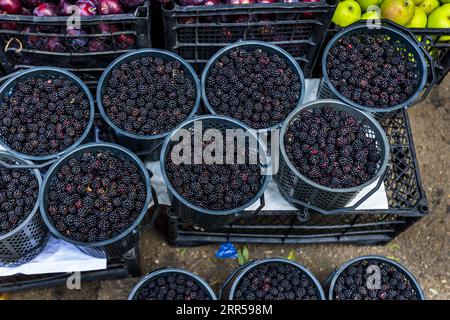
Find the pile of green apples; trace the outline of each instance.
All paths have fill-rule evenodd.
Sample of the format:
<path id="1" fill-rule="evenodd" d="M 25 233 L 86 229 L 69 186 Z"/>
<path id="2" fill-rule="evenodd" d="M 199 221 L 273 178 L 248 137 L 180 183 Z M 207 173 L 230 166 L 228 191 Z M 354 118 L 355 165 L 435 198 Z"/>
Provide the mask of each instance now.
<path id="1" fill-rule="evenodd" d="M 400 25 L 410 28 L 450 28 L 450 0 L 341 0 L 337 7 L 332 22 L 339 26 L 345 27 L 359 20 L 365 20 L 388 19 Z M 438 41 L 450 41 L 450 36 L 442 36 Z"/>

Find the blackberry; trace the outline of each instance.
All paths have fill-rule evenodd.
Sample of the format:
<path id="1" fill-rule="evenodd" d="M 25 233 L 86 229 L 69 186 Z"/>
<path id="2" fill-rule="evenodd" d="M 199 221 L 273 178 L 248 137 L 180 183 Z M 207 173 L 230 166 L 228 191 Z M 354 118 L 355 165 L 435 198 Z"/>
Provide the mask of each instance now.
<path id="1" fill-rule="evenodd" d="M 133 298 L 133 300 L 211 300 L 212 298 L 206 288 L 198 281 L 196 279 L 184 274 L 166 273 L 158 276 L 156 281 L 151 278 L 141 286 Z"/>
<path id="2" fill-rule="evenodd" d="M 63 80 L 63 76 L 47 75 L 28 77 L 22 77 L 6 96 L 0 98 L 3 102 L 0 106 L 0 113 L 3 119 L 0 123 L 0 139 L 13 149 L 22 153 L 33 156 L 44 156 L 56 154 L 68 148 L 81 137 L 89 122 L 90 108 L 88 98 L 81 87 L 71 79 Z M 30 91 L 22 88 L 34 88 Z M 77 116 L 73 116 L 75 112 Z"/>
<path id="3" fill-rule="evenodd" d="M 375 259 L 369 260 L 362 260 L 355 262 L 342 271 L 337 278 L 332 297 L 336 300 L 415 300 L 420 299 L 419 294 L 413 285 L 411 279 L 404 275 L 402 271 L 398 270 L 396 266 L 386 261 Z M 367 273 L 368 266 L 378 266 L 381 272 L 381 283 L 379 287 L 372 288 L 371 286 L 368 286 L 369 278 L 373 273 Z"/>
<path id="4" fill-rule="evenodd" d="M 52 210 L 51 219 L 57 230 L 74 240 L 91 243 L 109 239 L 121 233 L 133 223 L 144 207 L 146 190 L 144 181 L 140 178 L 138 168 L 130 160 L 119 158 L 108 151 L 94 152 L 87 151 L 68 159 L 66 165 L 62 165 L 50 182 L 47 211 Z M 113 205 L 118 203 L 122 207 L 115 209 Z M 60 208 L 56 213 L 54 208 Z M 110 170 L 114 170 L 113 175 Z"/>

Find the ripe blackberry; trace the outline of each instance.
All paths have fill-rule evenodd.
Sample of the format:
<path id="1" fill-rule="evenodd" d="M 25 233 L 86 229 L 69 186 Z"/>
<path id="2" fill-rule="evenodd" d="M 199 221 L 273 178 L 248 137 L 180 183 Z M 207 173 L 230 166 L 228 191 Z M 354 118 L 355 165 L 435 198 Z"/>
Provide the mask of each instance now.
<path id="1" fill-rule="evenodd" d="M 395 265 L 385 261 L 376 259 L 369 260 L 361 260 L 354 263 L 347 267 L 337 278 L 333 293 L 333 299 L 338 300 L 416 300 L 420 298 L 418 293 L 409 277 L 405 276 Z M 370 277 L 374 272 L 367 272 L 369 266 L 378 266 L 381 273 L 381 282 L 379 287 L 375 287 L 368 285 L 372 283 Z"/>
<path id="2" fill-rule="evenodd" d="M 397 44 L 393 39 L 389 39 L 383 34 L 375 35 L 359 34 L 345 37 L 330 50 L 326 66 L 332 83 L 339 92 L 349 99 L 361 105 L 377 108 L 385 108 L 402 103 L 414 94 L 419 84 L 419 80 L 414 72 L 408 71 L 414 69 L 417 63 L 409 61 L 409 55 L 402 50 L 397 50 Z M 378 96 L 386 91 L 391 96 Z M 344 73 L 351 70 L 351 73 Z M 371 90 L 372 94 L 367 91 Z"/>
<path id="3" fill-rule="evenodd" d="M 36 203 L 39 190 L 37 180 L 32 171 L 24 169 L 7 169 L 0 165 L 0 236 L 10 232 L 21 224 L 33 210 Z M 3 157 L 2 161 L 12 164 L 16 162 Z"/>
<path id="4" fill-rule="evenodd" d="M 160 274 L 156 280 L 156 281 L 152 278 L 142 285 L 141 286 L 133 298 L 133 300 L 211 300 L 212 298 L 206 288 L 196 279 L 184 274 L 168 273 Z M 173 281 L 175 277 L 177 281 Z"/>
<path id="5" fill-rule="evenodd" d="M 119 234 L 128 228 L 135 220 L 142 210 L 144 205 L 146 190 L 144 181 L 140 177 L 137 166 L 128 159 L 119 158 L 108 151 L 92 152 L 87 151 L 71 158 L 56 173 L 50 182 L 47 211 L 50 212 L 50 208 L 62 208 L 58 212 L 51 214 L 51 219 L 57 230 L 71 239 L 90 243 L 109 239 Z M 131 203 L 134 204 L 115 209 L 113 204 L 119 201 L 120 205 Z M 135 176 L 139 177 L 136 179 L 129 178 Z M 113 169 L 115 174 L 110 174 Z M 76 188 L 77 182 L 81 182 Z"/>
<path id="6" fill-rule="evenodd" d="M 236 300 L 250 299 L 251 300 L 270 300 L 274 299 L 281 300 L 303 300 L 320 299 L 319 293 L 315 288 L 315 284 L 309 276 L 300 269 L 289 264 L 281 262 L 267 262 L 253 267 L 249 272 L 245 273 L 237 284 L 235 293 L 233 297 Z M 306 290 L 311 286 L 315 290 Z M 298 281 L 301 278 L 303 282 Z"/>

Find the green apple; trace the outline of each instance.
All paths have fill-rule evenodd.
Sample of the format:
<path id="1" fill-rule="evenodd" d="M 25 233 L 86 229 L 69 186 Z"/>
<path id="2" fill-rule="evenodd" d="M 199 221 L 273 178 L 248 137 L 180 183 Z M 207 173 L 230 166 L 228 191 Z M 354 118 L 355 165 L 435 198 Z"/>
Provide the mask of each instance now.
<path id="1" fill-rule="evenodd" d="M 423 2 L 423 0 L 414 0 L 414 1 L 416 5 L 417 6 Z"/>
<path id="2" fill-rule="evenodd" d="M 414 15 L 415 11 L 415 4 L 414 0 L 385 0 L 381 5 L 380 10 L 381 8 L 381 14 L 383 18 L 388 19 L 400 25 L 406 26 L 410 23 Z"/>
<path id="3" fill-rule="evenodd" d="M 362 10 L 363 11 L 367 11 L 367 10 L 371 5 L 375 5 L 379 6 L 381 4 L 383 0 L 357 0 Z"/>
<path id="4" fill-rule="evenodd" d="M 443 4 L 445 4 L 450 3 L 450 0 L 441 0 L 440 2 Z"/>
<path id="5" fill-rule="evenodd" d="M 381 15 L 378 10 L 374 10 L 370 11 L 370 10 L 366 12 L 361 16 L 361 20 L 379 20 L 381 19 Z"/>
<path id="6" fill-rule="evenodd" d="M 450 3 L 447 3 L 434 10 L 429 16 L 428 19 L 428 27 L 431 28 L 450 28 Z M 450 36 L 443 36 L 439 38 L 439 41 L 450 41 Z"/>
<path id="7" fill-rule="evenodd" d="M 416 7 L 415 9 L 415 13 L 413 18 L 409 24 L 405 27 L 412 28 L 425 28 L 427 25 L 427 15 L 424 10 L 420 7 Z"/>
<path id="8" fill-rule="evenodd" d="M 341 27 L 345 27 L 357 21 L 361 18 L 361 9 L 359 5 L 356 1 L 352 0 L 346 0 L 339 2 L 332 19 L 332 22 Z"/>
<path id="9" fill-rule="evenodd" d="M 440 2 L 437 0 L 423 0 L 423 2 L 419 5 L 425 12 L 428 15 L 440 6 Z"/>

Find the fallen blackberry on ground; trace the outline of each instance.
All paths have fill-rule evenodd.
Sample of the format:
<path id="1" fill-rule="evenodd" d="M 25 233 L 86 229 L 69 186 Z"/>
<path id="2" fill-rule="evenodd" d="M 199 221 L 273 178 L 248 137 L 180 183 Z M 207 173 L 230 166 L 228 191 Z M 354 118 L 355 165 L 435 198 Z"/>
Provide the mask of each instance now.
<path id="1" fill-rule="evenodd" d="M 350 265 L 340 274 L 336 280 L 333 293 L 333 299 L 338 300 L 418 300 L 420 297 L 412 281 L 397 269 L 395 265 L 385 261 L 373 259 L 369 259 L 356 262 Z M 368 266 L 378 266 L 380 273 L 380 282 L 378 287 L 374 280 L 374 270 L 368 270 Z"/>
<path id="2" fill-rule="evenodd" d="M 224 155 L 223 164 L 194 164 L 194 153 L 193 151 L 190 164 L 185 163 L 175 164 L 171 155 L 179 155 L 171 148 L 168 153 L 168 157 L 165 165 L 168 178 L 175 190 L 185 199 L 191 203 L 199 207 L 211 210 L 219 211 L 237 208 L 247 203 L 258 193 L 262 186 L 263 178 L 261 174 L 261 167 L 257 164 L 250 164 L 248 150 L 246 152 L 245 164 L 226 164 L 226 155 Z M 237 148 L 235 144 L 235 152 L 234 159 L 237 159 Z M 203 143 L 203 150 L 207 147 L 208 143 Z M 224 141 L 223 150 L 226 151 L 226 144 Z M 191 149 L 195 151 L 193 143 Z"/>
<path id="3" fill-rule="evenodd" d="M 90 104 L 88 98 L 80 86 L 73 80 L 60 76 L 45 75 L 32 77 L 21 78 L 11 90 L 3 96 L 0 105 L 0 114 L 3 118 L 0 122 L 0 138 L 11 148 L 18 152 L 32 156 L 45 156 L 59 153 L 73 145 L 82 135 L 88 124 L 90 116 Z"/>
<path id="4" fill-rule="evenodd" d="M 243 122 L 249 126 L 256 129 L 267 128 L 282 122 L 298 104 L 301 92 L 301 83 L 298 76 L 280 55 L 269 53 L 260 48 L 247 50 L 240 48 L 236 48 L 221 56 L 211 68 L 206 81 L 206 95 L 209 103 L 216 113 L 234 118 Z"/>
<path id="5" fill-rule="evenodd" d="M 346 112 L 336 110 L 329 106 L 320 108 L 303 110 L 290 124 L 284 138 L 285 150 L 290 161 L 299 172 L 309 179 L 321 185 L 332 188 L 349 188 L 363 184 L 368 181 L 376 174 L 381 162 L 381 152 L 375 138 L 371 138 L 365 135 L 365 129 L 358 119 Z"/>
<path id="6" fill-rule="evenodd" d="M 26 169 L 8 169 L 0 165 L 0 236 L 1 236 L 13 230 L 23 222 L 33 210 L 37 200 L 39 189 L 39 185 L 38 181 L 31 171 Z M 14 163 L 13 161 L 6 159 L 1 160 L 10 164 Z"/>
<path id="7" fill-rule="evenodd" d="M 401 104 L 410 98 L 417 90 L 420 81 L 417 74 L 417 60 L 412 62 L 408 51 L 399 50 L 396 42 L 388 39 L 385 35 L 376 35 L 361 34 L 344 37 L 329 51 L 326 68 L 331 83 L 343 96 L 360 105 L 373 108 L 385 108 Z"/>
<path id="8" fill-rule="evenodd" d="M 279 262 L 267 262 L 254 267 L 244 274 L 238 283 L 233 296 L 233 300 L 321 300 L 320 292 L 311 278 L 301 269 L 290 264 Z"/>
<path id="9" fill-rule="evenodd" d="M 133 298 L 133 300 L 211 300 L 211 297 L 209 293 L 199 281 L 189 276 L 179 273 L 165 273 L 155 278 L 151 278 L 143 284 Z"/>
<path id="10" fill-rule="evenodd" d="M 170 131 L 187 118 L 194 108 L 197 96 L 197 87 L 190 74 L 185 71 L 181 63 L 175 59 L 170 61 L 162 58 L 147 56 L 122 63 L 114 68 L 105 84 L 104 93 L 102 101 L 106 114 L 111 121 L 120 128 L 130 133 L 140 135 L 155 135 Z"/>
<path id="11" fill-rule="evenodd" d="M 50 182 L 48 193 L 47 213 L 53 224 L 61 234 L 75 241 L 90 243 L 106 240 L 118 235 L 132 225 L 143 209 L 146 198 L 146 186 L 138 168 L 130 159 L 122 159 L 107 151 L 99 151 L 91 152 L 87 151 L 69 159 L 66 163 L 59 168 Z"/>

